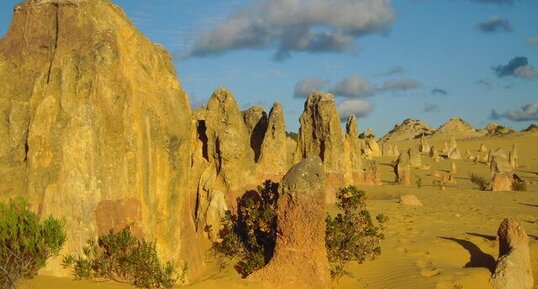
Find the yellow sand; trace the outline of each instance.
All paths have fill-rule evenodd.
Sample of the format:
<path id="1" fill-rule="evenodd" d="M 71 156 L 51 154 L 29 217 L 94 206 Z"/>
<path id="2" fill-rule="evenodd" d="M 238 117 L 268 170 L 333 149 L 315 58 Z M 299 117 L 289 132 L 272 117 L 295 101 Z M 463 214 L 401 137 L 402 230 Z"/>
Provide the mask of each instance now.
<path id="1" fill-rule="evenodd" d="M 361 264 L 350 264 L 349 269 L 354 276 L 341 278 L 334 286 L 339 289 L 352 288 L 385 289 L 396 288 L 429 289 L 433 288 L 442 289 L 490 289 L 488 282 L 497 256 L 498 245 L 495 239 L 498 226 L 504 217 L 514 217 L 522 221 L 528 235 L 534 278 L 538 282 L 538 184 L 528 185 L 528 192 L 483 192 L 470 182 L 468 175 L 472 172 L 489 177 L 489 169 L 484 165 L 475 165 L 472 161 L 464 160 L 455 161 L 458 169 L 457 184 L 447 186 L 444 190 L 432 184 L 431 173 L 435 170 L 449 171 L 452 161 L 446 159 L 434 164 L 428 157 L 423 156 L 424 163 L 431 166 L 431 170 L 413 170 L 413 174 L 421 176 L 423 185 L 419 190 L 415 183 L 407 187 L 391 184 L 395 177 L 389 164 L 396 158 L 379 158 L 378 162 L 384 184 L 378 187 L 363 187 L 369 198 L 369 209 L 374 214 L 382 213 L 390 217 L 386 229 L 386 239 L 382 244 L 382 254 L 377 259 Z M 520 168 L 515 172 L 528 181 L 538 183 L 538 133 L 513 135 L 509 137 L 496 137 L 457 141 L 463 158 L 467 149 L 475 156 L 483 142 L 489 150 L 502 147 L 507 154 L 514 142 L 518 147 Z M 241 288 L 262 288 L 257 284 L 245 281 L 231 268 L 218 269 L 218 264 L 212 262 L 201 276 L 192 280 L 188 288 L 204 289 Z M 25 282 L 23 288 L 44 289 L 55 288 L 98 289 L 135 288 L 124 284 L 73 281 L 65 278 L 39 277 L 33 280 Z M 397 200 L 401 194 L 414 194 L 423 202 L 424 207 L 410 207 L 398 205 Z M 398 143 L 401 152 L 407 146 L 419 144 L 418 140 Z M 429 140 L 439 149 L 443 148 L 445 140 Z"/>

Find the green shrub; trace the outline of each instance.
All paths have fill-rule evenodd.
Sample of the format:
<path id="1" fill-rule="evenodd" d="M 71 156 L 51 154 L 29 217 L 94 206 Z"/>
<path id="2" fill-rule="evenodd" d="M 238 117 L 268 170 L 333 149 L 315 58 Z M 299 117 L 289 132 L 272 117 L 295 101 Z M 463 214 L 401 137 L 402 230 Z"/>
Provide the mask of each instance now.
<path id="1" fill-rule="evenodd" d="M 7 204 L 0 203 L 0 288 L 4 289 L 8 289 L 16 288 L 18 281 L 23 278 L 34 278 L 39 269 L 43 268 L 46 264 L 47 259 L 58 254 L 66 240 L 63 221 L 58 220 L 50 217 L 41 222 L 33 212 L 29 211 L 26 201 L 20 199 L 16 200 L 12 200 Z"/>
<path id="2" fill-rule="evenodd" d="M 484 191 L 488 189 L 489 185 L 489 180 L 488 180 L 484 177 L 479 176 L 476 174 L 471 172 L 470 177 L 471 182 L 479 186 L 480 190 Z"/>
<path id="3" fill-rule="evenodd" d="M 130 227 L 127 227 L 116 233 L 111 230 L 108 235 L 100 236 L 97 240 L 91 239 L 87 241 L 87 245 L 83 249 L 83 254 L 79 256 L 71 255 L 64 256 L 64 267 L 68 268 L 72 268 L 75 278 L 95 280 L 101 279 L 110 280 L 123 283 L 131 283 L 138 287 L 145 288 L 171 288 L 177 281 L 184 282 L 188 268 L 185 263 L 181 276 L 178 274 L 174 265 L 172 262 L 161 263 L 157 255 L 155 243 L 137 239 L 131 232 Z"/>
<path id="4" fill-rule="evenodd" d="M 217 255 L 223 256 L 238 261 L 235 267 L 236 271 L 244 277 L 248 276 L 253 272 L 262 268 L 272 257 L 275 245 L 276 237 L 276 205 L 278 198 L 278 184 L 267 180 L 262 187 L 258 187 L 257 192 L 250 192 L 238 200 L 238 209 L 236 217 L 228 211 L 223 221 L 223 227 L 218 234 L 222 241 L 213 244 L 212 251 Z"/>
<path id="5" fill-rule="evenodd" d="M 379 215 L 376 217 L 378 225 L 375 225 L 370 214 L 366 208 L 366 200 L 365 193 L 358 190 L 355 186 L 340 189 L 337 195 L 337 206 L 344 212 L 339 214 L 335 217 L 327 216 L 326 221 L 326 246 L 329 260 L 331 263 L 331 277 L 338 278 L 349 273 L 345 269 L 348 262 L 353 261 L 361 263 L 368 259 L 373 259 L 381 253 L 380 241 L 384 239 L 383 229 L 383 225 L 388 219 L 385 215 Z"/>

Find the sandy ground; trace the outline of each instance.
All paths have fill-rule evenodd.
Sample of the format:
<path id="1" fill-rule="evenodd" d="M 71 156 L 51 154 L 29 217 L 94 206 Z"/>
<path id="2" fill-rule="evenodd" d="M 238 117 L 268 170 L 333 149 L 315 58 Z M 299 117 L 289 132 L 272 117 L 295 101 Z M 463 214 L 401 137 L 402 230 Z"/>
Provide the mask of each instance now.
<path id="1" fill-rule="evenodd" d="M 377 259 L 360 264 L 350 264 L 349 269 L 353 275 L 344 277 L 334 284 L 337 289 L 352 288 L 387 289 L 392 288 L 435 289 L 488 289 L 491 272 L 494 268 L 498 250 L 496 235 L 498 226 L 505 217 L 513 217 L 521 220 L 528 235 L 534 278 L 538 282 L 538 184 L 538 133 L 505 137 L 496 137 L 458 141 L 463 158 L 467 149 L 474 155 L 485 155 L 478 152 L 481 142 L 490 148 L 502 147 L 507 153 L 515 142 L 519 151 L 520 167 L 516 173 L 528 181 L 534 182 L 526 192 L 483 192 L 470 182 L 468 173 L 473 172 L 483 176 L 489 176 L 489 168 L 483 164 L 478 165 L 468 160 L 455 161 L 458 169 L 457 184 L 450 185 L 443 189 L 433 184 L 432 170 L 449 171 L 452 161 L 446 159 L 436 164 L 424 155 L 423 162 L 431 166 L 431 170 L 414 170 L 413 174 L 422 178 L 422 185 L 419 189 L 416 184 L 406 187 L 393 185 L 394 175 L 389 163 L 396 158 L 382 158 L 378 159 L 384 185 L 376 187 L 361 187 L 368 193 L 370 211 L 374 214 L 382 213 L 390 217 L 386 229 L 386 239 L 382 244 L 382 254 Z M 206 271 L 185 288 L 207 289 L 246 288 L 262 288 L 257 284 L 245 281 L 230 267 L 219 269 L 217 262 L 211 261 Z M 67 278 L 39 277 L 23 283 L 22 288 L 42 289 L 57 288 L 98 289 L 135 288 L 124 284 L 73 281 Z M 424 207 L 407 207 L 397 203 L 398 197 L 405 194 L 415 194 L 423 203 Z M 433 140 L 429 142 L 442 150 L 445 140 Z M 411 145 L 417 145 L 418 141 L 398 143 L 400 150 Z"/>

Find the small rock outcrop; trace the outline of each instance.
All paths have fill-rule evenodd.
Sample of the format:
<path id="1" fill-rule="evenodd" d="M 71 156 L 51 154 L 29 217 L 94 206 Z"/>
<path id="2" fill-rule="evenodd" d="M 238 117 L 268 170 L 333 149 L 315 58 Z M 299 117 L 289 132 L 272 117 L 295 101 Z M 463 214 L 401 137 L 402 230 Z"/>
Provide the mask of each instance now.
<path id="1" fill-rule="evenodd" d="M 534 289 L 534 282 L 529 250 L 528 237 L 521 223 L 514 219 L 504 219 L 498 230 L 499 250 L 499 257 L 494 274 L 491 279 L 491 284 L 493 289 Z"/>
<path id="2" fill-rule="evenodd" d="M 396 183 L 400 184 L 401 185 L 410 185 L 411 181 L 411 162 L 409 150 L 408 152 L 400 154 L 398 158 L 394 167 L 394 171 L 396 176 Z"/>
<path id="3" fill-rule="evenodd" d="M 423 205 L 419 199 L 414 195 L 402 195 L 404 196 L 400 196 L 399 203 L 403 205 L 412 206 L 423 206 Z"/>
<path id="4" fill-rule="evenodd" d="M 416 168 L 418 168 L 422 166 L 422 158 L 420 152 L 415 148 L 410 148 L 408 151 L 408 152 L 410 159 L 410 163 L 411 167 Z"/>
<path id="5" fill-rule="evenodd" d="M 331 289 L 331 280 L 329 272 L 329 266 L 325 244 L 325 222 L 324 169 L 320 158 L 316 156 L 307 158 L 290 169 L 283 179 L 279 191 L 279 198 L 277 208 L 277 238 L 273 257 L 265 267 L 249 276 L 250 279 L 261 281 L 269 289 Z"/>
<path id="6" fill-rule="evenodd" d="M 423 137 L 421 137 L 420 142 L 419 150 L 421 153 L 425 153 L 429 154 L 431 150 L 431 148 L 427 140 Z"/>

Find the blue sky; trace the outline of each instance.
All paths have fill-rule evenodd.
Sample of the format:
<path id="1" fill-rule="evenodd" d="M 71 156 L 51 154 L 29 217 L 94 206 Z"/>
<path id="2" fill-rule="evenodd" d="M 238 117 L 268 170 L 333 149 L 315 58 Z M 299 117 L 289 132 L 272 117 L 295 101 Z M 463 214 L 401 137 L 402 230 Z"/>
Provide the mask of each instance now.
<path id="1" fill-rule="evenodd" d="M 519 129 L 538 122 L 538 1 L 534 0 L 228 0 L 114 0 L 123 8 L 138 28 L 154 41 L 163 44 L 173 54 L 179 77 L 194 107 L 204 103 L 216 87 L 225 86 L 233 91 L 242 109 L 259 103 L 269 110 L 274 100 L 283 102 L 289 130 L 298 130 L 298 117 L 303 109 L 305 94 L 318 89 L 334 93 L 342 117 L 350 113 L 358 114 L 360 131 L 372 127 L 380 137 L 405 118 L 417 118 L 437 127 L 453 116 L 460 116 L 476 127 L 484 127 L 488 122 L 493 121 Z M 13 7 L 19 1 L 1 0 L 0 5 L 0 34 L 4 34 L 8 28 Z"/>

